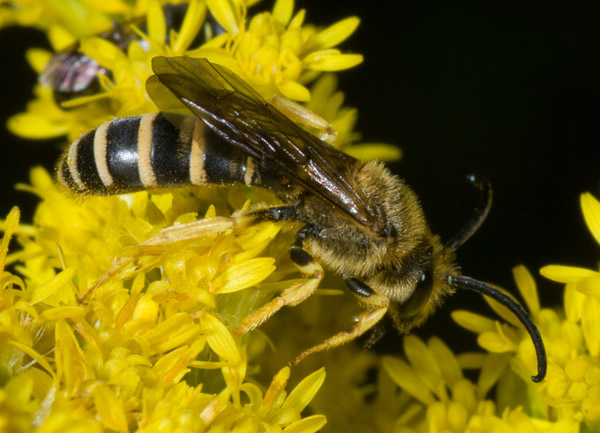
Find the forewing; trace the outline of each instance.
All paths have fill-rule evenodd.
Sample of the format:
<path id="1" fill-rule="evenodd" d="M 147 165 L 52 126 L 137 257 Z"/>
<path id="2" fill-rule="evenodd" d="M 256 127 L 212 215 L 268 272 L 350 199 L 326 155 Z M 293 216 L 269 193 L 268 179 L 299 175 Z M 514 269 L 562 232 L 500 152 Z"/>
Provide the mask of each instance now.
<path id="1" fill-rule="evenodd" d="M 217 133 L 258 161 L 266 162 L 272 168 L 303 188 L 333 204 L 340 210 L 362 225 L 373 228 L 375 221 L 373 210 L 369 207 L 362 191 L 358 189 L 352 175 L 362 163 L 341 152 L 303 130 L 263 99 L 260 95 L 239 77 L 225 67 L 211 63 L 207 60 L 184 57 L 155 57 L 153 61 L 154 74 L 147 82 L 148 93 L 161 109 L 169 110 L 173 109 L 172 98 L 165 94 L 165 86 L 189 109 Z"/>

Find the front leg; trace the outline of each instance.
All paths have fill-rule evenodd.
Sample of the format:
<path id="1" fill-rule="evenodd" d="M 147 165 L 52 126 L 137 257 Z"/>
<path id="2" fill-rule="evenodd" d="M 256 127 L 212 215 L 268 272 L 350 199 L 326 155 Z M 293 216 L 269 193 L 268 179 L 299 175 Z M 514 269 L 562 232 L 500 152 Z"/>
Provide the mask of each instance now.
<path id="1" fill-rule="evenodd" d="M 299 231 L 296 238 L 296 242 L 290 249 L 290 258 L 296 265 L 301 272 L 309 278 L 306 281 L 292 286 L 285 290 L 278 296 L 249 315 L 244 318 L 232 331 L 234 338 L 244 334 L 260 325 L 264 322 L 284 306 L 294 306 L 299 304 L 314 294 L 324 276 L 324 271 L 321 265 L 307 252 L 302 247 L 302 241 L 306 238 L 307 234 L 316 231 L 312 226 L 307 226 Z"/>
<path id="2" fill-rule="evenodd" d="M 94 290 L 123 271 L 128 266 L 143 255 L 160 255 L 164 253 L 164 247 L 180 242 L 191 241 L 202 237 L 227 231 L 231 229 L 238 231 L 265 220 L 275 221 L 292 220 L 297 219 L 297 209 L 292 206 L 282 206 L 262 209 L 252 212 L 235 215 L 229 218 L 223 217 L 216 217 L 208 219 L 203 219 L 189 223 L 175 225 L 162 229 L 159 233 L 143 242 L 131 250 L 131 254 L 118 259 L 104 275 L 99 279 L 78 299 L 80 303 L 85 303 Z M 135 267 L 136 272 L 142 267 Z"/>
<path id="3" fill-rule="evenodd" d="M 359 280 L 352 277 L 345 278 L 347 285 L 352 292 L 363 300 L 368 306 L 367 310 L 355 318 L 356 325 L 349 331 L 341 332 L 328 339 L 320 344 L 302 352 L 291 364 L 295 365 L 311 354 L 339 346 L 351 341 L 359 337 L 371 329 L 381 320 L 388 310 L 389 304 L 389 298 L 383 295 L 378 294 L 367 285 Z"/>

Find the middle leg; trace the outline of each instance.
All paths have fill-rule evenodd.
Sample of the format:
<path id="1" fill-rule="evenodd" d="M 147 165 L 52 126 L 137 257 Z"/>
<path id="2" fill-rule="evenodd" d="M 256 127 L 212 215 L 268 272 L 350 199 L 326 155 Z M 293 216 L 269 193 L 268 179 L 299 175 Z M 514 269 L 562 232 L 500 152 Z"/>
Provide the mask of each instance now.
<path id="1" fill-rule="evenodd" d="M 308 277 L 306 281 L 292 286 L 283 291 L 282 293 L 246 317 L 233 329 L 232 334 L 236 338 L 259 326 L 284 306 L 294 306 L 299 304 L 314 294 L 324 276 L 324 271 L 321 265 L 307 252 L 302 247 L 302 241 L 317 231 L 313 226 L 306 226 L 298 232 L 295 245 L 290 248 L 290 258 L 296 265 L 301 272 Z"/>

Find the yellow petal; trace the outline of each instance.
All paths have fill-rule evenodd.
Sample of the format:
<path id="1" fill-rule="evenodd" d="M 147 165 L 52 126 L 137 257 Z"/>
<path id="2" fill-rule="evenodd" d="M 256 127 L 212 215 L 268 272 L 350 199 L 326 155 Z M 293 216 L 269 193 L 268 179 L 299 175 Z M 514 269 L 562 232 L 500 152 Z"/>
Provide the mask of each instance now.
<path id="1" fill-rule="evenodd" d="M 67 319 L 85 315 L 85 310 L 82 306 L 73 305 L 71 306 L 62 306 L 49 309 L 42 312 L 39 316 L 39 322 L 42 323 L 52 322 L 63 319 Z"/>
<path id="2" fill-rule="evenodd" d="M 428 345 L 440 369 L 445 382 L 450 386 L 451 386 L 463 377 L 462 371 L 455 356 L 448 346 L 443 341 L 437 337 L 433 337 L 428 341 Z"/>
<path id="3" fill-rule="evenodd" d="M 46 359 L 40 354 L 30 347 L 26 345 L 16 341 L 8 341 L 7 343 L 15 347 L 25 353 L 34 360 L 48 372 L 54 378 L 56 377 L 56 373 Z"/>
<path id="4" fill-rule="evenodd" d="M 160 379 L 163 384 L 170 384 L 179 382 L 188 371 L 189 373 L 189 366 L 198 354 L 204 347 L 205 343 L 205 339 L 198 339 L 193 343 L 191 347 L 184 346 L 174 350 L 166 354 L 159 359 L 154 366 L 153 370 Z"/>
<path id="5" fill-rule="evenodd" d="M 581 317 L 583 306 L 587 298 L 584 294 L 576 290 L 577 283 L 569 283 L 565 285 L 564 296 L 564 308 L 567 319 L 574 323 L 578 323 Z"/>
<path id="6" fill-rule="evenodd" d="M 442 376 L 440 368 L 433 354 L 427 346 L 417 337 L 413 335 L 407 335 L 403 341 L 405 354 L 410 364 L 422 383 L 430 390 L 436 394 L 443 385 Z"/>
<path id="7" fill-rule="evenodd" d="M 10 241 L 12 237 L 18 226 L 20 215 L 20 211 L 18 207 L 14 206 L 9 213 L 5 221 L 4 226 L 4 235 L 0 244 L 0 276 L 2 275 Z"/>
<path id="8" fill-rule="evenodd" d="M 206 336 L 207 342 L 213 351 L 219 356 L 234 365 L 238 364 L 241 359 L 238 349 L 229 330 L 215 317 L 205 312 L 199 316 L 200 325 Z"/>
<path id="9" fill-rule="evenodd" d="M 59 137 L 68 133 L 70 129 L 70 125 L 63 123 L 59 123 L 53 122 L 47 118 L 31 113 L 20 113 L 9 118 L 7 122 L 7 128 L 14 134 L 29 139 L 45 139 Z"/>
<path id="10" fill-rule="evenodd" d="M 354 16 L 341 20 L 318 33 L 315 37 L 315 45 L 320 49 L 325 49 L 333 47 L 337 45 L 349 37 L 356 29 L 360 23 L 360 19 Z"/>
<path id="11" fill-rule="evenodd" d="M 382 361 L 382 364 L 390 376 L 397 385 L 425 405 L 433 404 L 435 400 L 433 396 L 430 392 L 416 376 L 414 370 L 405 362 L 399 359 L 385 356 Z"/>
<path id="12" fill-rule="evenodd" d="M 513 268 L 513 276 L 521 294 L 524 299 L 527 306 L 533 317 L 536 317 L 540 309 L 539 299 L 536 284 L 531 274 L 525 266 L 521 265 Z"/>
<path id="13" fill-rule="evenodd" d="M 122 402 L 117 397 L 110 387 L 104 384 L 98 384 L 93 390 L 94 401 L 96 410 L 99 417 L 105 426 L 110 429 L 122 432 L 128 431 L 127 421 Z"/>
<path id="14" fill-rule="evenodd" d="M 582 314 L 581 325 L 590 356 L 595 357 L 600 353 L 600 302 L 595 298 L 589 297 L 584 304 Z"/>
<path id="15" fill-rule="evenodd" d="M 505 370 L 511 358 L 511 355 L 506 353 L 491 353 L 485 356 L 483 364 L 481 367 L 481 372 L 479 376 L 477 385 L 480 396 L 485 396 L 489 390 L 493 387 L 500 377 L 500 376 Z"/>
<path id="16" fill-rule="evenodd" d="M 508 308 L 501 303 L 486 296 L 484 296 L 484 300 L 488 303 L 495 312 L 507 322 L 517 327 L 521 328 L 522 326 L 521 322 L 517 318 Z M 505 290 L 497 286 L 492 285 L 492 287 L 513 299 L 516 303 L 520 305 L 520 303 L 509 293 Z"/>
<path id="17" fill-rule="evenodd" d="M 511 352 L 516 350 L 516 345 L 506 338 L 496 332 L 486 332 L 480 335 L 479 335 L 477 340 L 479 345 L 490 352 L 497 353 Z"/>
<path id="18" fill-rule="evenodd" d="M 241 22 L 241 17 L 238 9 L 236 6 L 234 1 L 230 0 L 207 0 L 207 4 L 210 11 L 219 24 L 228 32 L 234 34 L 239 34 L 239 25 Z"/>
<path id="19" fill-rule="evenodd" d="M 578 281 L 575 285 L 576 290 L 586 295 L 600 297 L 600 274 L 592 276 L 583 278 Z"/>
<path id="20" fill-rule="evenodd" d="M 221 294 L 224 293 L 230 293 L 246 289 L 255 285 L 267 278 L 276 268 L 274 265 L 275 259 L 267 257 L 260 257 L 251 259 L 239 264 L 234 264 L 228 268 L 212 282 L 211 287 L 215 293 Z"/>
<path id="21" fill-rule="evenodd" d="M 337 50 L 324 50 L 311 53 L 302 60 L 306 68 L 310 70 L 327 71 L 336 71 L 351 68 L 363 62 L 363 56 L 358 54 L 342 54 Z"/>
<path id="22" fill-rule="evenodd" d="M 274 376 L 266 392 L 263 400 L 261 403 L 261 411 L 267 411 L 272 408 L 279 399 L 283 394 L 285 392 L 285 388 L 289 379 L 290 373 L 290 367 L 284 367 Z"/>
<path id="23" fill-rule="evenodd" d="M 304 378 L 293 390 L 287 397 L 282 406 L 283 409 L 292 408 L 300 412 L 310 403 L 322 385 L 325 380 L 326 373 L 325 372 L 325 368 L 323 367 Z"/>
<path id="24" fill-rule="evenodd" d="M 55 293 L 69 282 L 74 277 L 77 272 L 77 268 L 67 268 L 52 279 L 36 287 L 31 291 L 30 298 L 30 303 L 35 304 L 44 300 Z M 75 300 L 75 296 L 73 296 L 73 301 Z"/>
<path id="25" fill-rule="evenodd" d="M 598 244 L 600 244 L 600 202 L 593 196 L 589 193 L 583 193 L 580 198 L 581 206 L 585 221 L 590 231 Z"/>
<path id="26" fill-rule="evenodd" d="M 488 331 L 494 331 L 496 328 L 495 322 L 493 320 L 481 315 L 466 311 L 462 310 L 452 311 L 451 316 L 454 321 L 464 328 L 476 333 L 482 333 Z"/>
<path id="27" fill-rule="evenodd" d="M 131 12 L 131 7 L 127 3 L 120 0 L 104 0 L 100 1 L 96 0 L 84 0 L 82 1 L 90 10 L 97 10 L 108 13 L 113 14 L 127 14 Z"/>
<path id="28" fill-rule="evenodd" d="M 300 9 L 296 14 L 291 20 L 288 25 L 288 29 L 300 29 L 303 25 L 306 13 L 305 9 Z"/>
<path id="29" fill-rule="evenodd" d="M 465 428 L 470 415 L 465 407 L 466 406 L 460 402 L 452 401 L 448 404 L 447 417 L 448 427 L 453 431 L 464 431 Z"/>
<path id="30" fill-rule="evenodd" d="M 35 71 L 39 74 L 42 72 L 45 66 L 50 59 L 52 55 L 49 51 L 37 48 L 31 48 L 26 51 L 26 57 L 28 62 Z"/>
<path id="31" fill-rule="evenodd" d="M 295 81 L 286 81 L 277 85 L 278 88 L 285 97 L 292 100 L 306 102 L 304 101 L 309 101 L 311 97 L 310 92 L 306 87 Z"/>
<path id="32" fill-rule="evenodd" d="M 82 39 L 80 46 L 80 51 L 97 62 L 102 66 L 112 70 L 116 62 L 127 62 L 125 53 L 114 44 L 104 39 L 97 37 L 91 37 L 93 38 Z"/>
<path id="33" fill-rule="evenodd" d="M 173 50 L 176 52 L 182 52 L 187 49 L 197 35 L 201 31 L 201 27 L 206 17 L 207 8 L 206 3 L 199 0 L 191 0 L 178 36 L 173 46 Z"/>
<path id="34" fill-rule="evenodd" d="M 559 282 L 566 283 L 576 282 L 581 278 L 598 275 L 598 272 L 583 268 L 559 265 L 548 265 L 540 269 L 540 274 L 548 279 Z"/>
<path id="35" fill-rule="evenodd" d="M 151 346 L 154 353 L 162 353 L 189 342 L 202 333 L 201 327 L 196 325 L 188 314 L 184 312 L 178 312 L 165 320 L 161 323 L 150 330 L 145 336 Z M 156 285 L 156 281 L 153 285 Z"/>
<path id="36" fill-rule="evenodd" d="M 38 368 L 30 368 L 23 372 L 23 376 L 27 377 L 32 378 L 33 382 L 33 387 L 32 394 L 35 400 L 40 401 L 47 397 L 53 385 L 53 381 L 52 376 L 48 374 L 44 371 Z"/>
<path id="37" fill-rule="evenodd" d="M 319 430 L 327 423 L 327 418 L 323 415 L 313 415 L 304 418 L 293 423 L 287 427 L 283 429 L 283 433 L 311 433 L 315 432 Z"/>
<path id="38" fill-rule="evenodd" d="M 47 33 L 48 38 L 52 47 L 55 51 L 59 51 L 63 50 L 76 43 L 77 39 L 72 33 L 62 26 L 58 25 L 51 25 Z"/>
<path id="39" fill-rule="evenodd" d="M 273 20 L 285 26 L 286 26 L 291 19 L 294 7 L 294 0 L 277 0 L 273 8 L 272 13 Z"/>
<path id="40" fill-rule="evenodd" d="M 157 0 L 152 0 L 149 5 L 147 17 L 148 35 L 150 39 L 161 45 L 163 44 L 166 38 L 166 34 L 167 30 L 166 28 L 165 17 L 161 6 Z"/>

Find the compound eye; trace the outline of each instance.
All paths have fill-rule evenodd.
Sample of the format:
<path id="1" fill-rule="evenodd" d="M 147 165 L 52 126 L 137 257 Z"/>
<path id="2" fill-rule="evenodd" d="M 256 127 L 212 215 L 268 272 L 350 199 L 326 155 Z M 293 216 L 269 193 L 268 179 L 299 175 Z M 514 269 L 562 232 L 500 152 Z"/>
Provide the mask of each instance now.
<path id="1" fill-rule="evenodd" d="M 421 274 L 414 290 L 410 297 L 403 303 L 398 306 L 398 312 L 401 318 L 409 318 L 414 316 L 420 312 L 428 301 L 431 296 L 433 288 L 433 277 L 431 269 L 425 269 Z"/>

